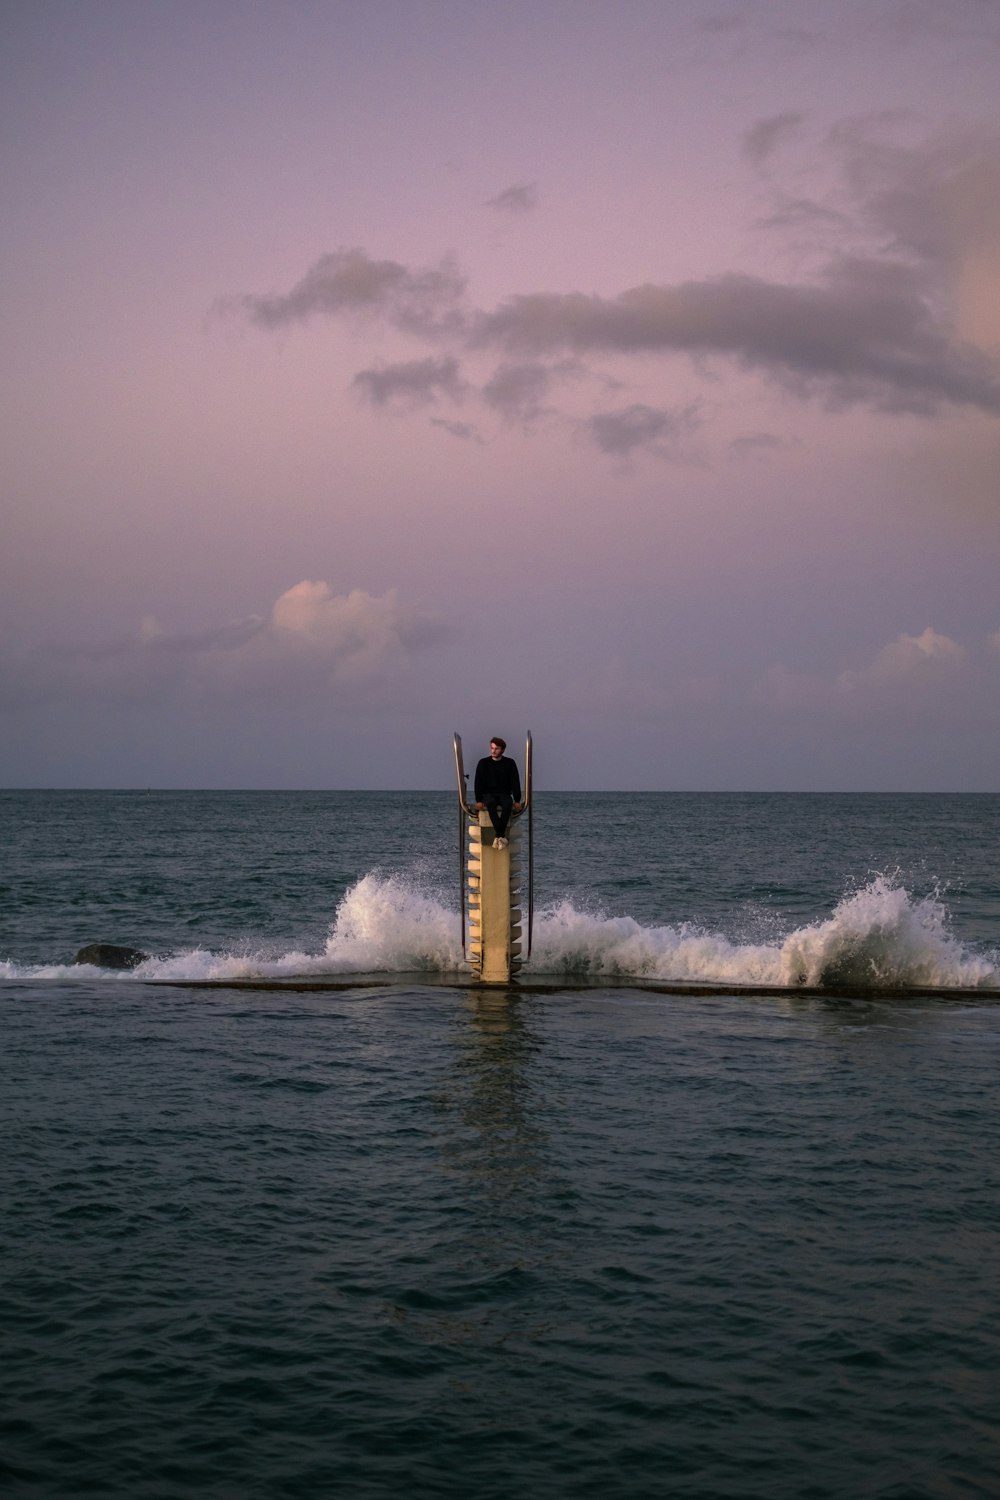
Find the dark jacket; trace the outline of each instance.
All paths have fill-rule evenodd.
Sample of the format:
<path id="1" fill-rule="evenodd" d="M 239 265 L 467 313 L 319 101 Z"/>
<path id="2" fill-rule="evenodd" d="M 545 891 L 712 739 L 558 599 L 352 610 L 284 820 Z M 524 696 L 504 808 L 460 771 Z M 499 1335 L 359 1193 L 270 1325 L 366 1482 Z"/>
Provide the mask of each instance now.
<path id="1" fill-rule="evenodd" d="M 476 768 L 474 787 L 474 794 L 476 802 L 485 802 L 489 797 L 510 795 L 516 803 L 521 800 L 521 789 L 518 769 L 515 761 L 505 756 L 496 761 L 489 755 L 479 761 Z"/>

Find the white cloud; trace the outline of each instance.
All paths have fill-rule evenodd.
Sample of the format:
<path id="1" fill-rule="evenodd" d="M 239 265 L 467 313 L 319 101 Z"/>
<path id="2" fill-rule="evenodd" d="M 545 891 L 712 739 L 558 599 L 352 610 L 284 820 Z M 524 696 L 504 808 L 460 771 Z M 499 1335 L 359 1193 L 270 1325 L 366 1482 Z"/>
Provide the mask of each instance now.
<path id="1" fill-rule="evenodd" d="M 308 658 L 320 674 L 341 680 L 375 674 L 413 649 L 432 641 L 440 634 L 437 620 L 399 605 L 395 589 L 377 597 L 358 589 L 346 595 L 333 595 L 327 582 L 302 581 L 281 595 L 272 608 L 268 621 L 252 642 L 261 655 L 286 663 L 294 654 L 301 660 Z"/>
<path id="2" fill-rule="evenodd" d="M 144 619 L 134 637 L 90 645 L 56 645 L 18 653 L 0 651 L 0 707 L 11 708 L 41 703 L 80 700 L 125 704 L 160 703 L 188 698 L 248 697 L 289 698 L 316 691 L 352 692 L 391 676 L 413 654 L 440 639 L 444 632 L 438 617 L 400 603 L 394 589 L 378 597 L 358 588 L 345 595 L 334 595 L 326 582 L 304 580 L 281 594 L 265 616 L 254 616 L 198 634 L 167 634 L 150 616 Z"/>
<path id="3" fill-rule="evenodd" d="M 866 665 L 844 669 L 835 675 L 794 671 L 782 663 L 775 663 L 747 688 L 747 702 L 787 720 L 817 720 L 829 725 L 837 721 L 854 722 L 863 717 L 873 723 L 896 718 L 910 722 L 933 717 L 965 696 L 971 704 L 982 701 L 985 692 L 980 664 L 961 644 L 928 626 L 918 636 L 904 632 L 881 648 Z"/>
<path id="4" fill-rule="evenodd" d="M 916 682 L 925 684 L 933 678 L 949 674 L 963 662 L 966 653 L 963 646 L 929 626 L 917 637 L 903 632 L 892 642 L 883 647 L 871 663 L 863 669 L 843 671 L 836 680 L 840 691 L 848 694 L 892 683 Z"/>

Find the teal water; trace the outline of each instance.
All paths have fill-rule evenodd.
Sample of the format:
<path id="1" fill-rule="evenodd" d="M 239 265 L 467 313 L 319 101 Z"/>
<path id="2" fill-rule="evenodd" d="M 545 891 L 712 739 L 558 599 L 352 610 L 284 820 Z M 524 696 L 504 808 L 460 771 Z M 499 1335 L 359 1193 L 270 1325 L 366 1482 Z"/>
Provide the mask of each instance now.
<path id="1" fill-rule="evenodd" d="M 453 806 L 445 795 L 2 793 L 0 1187 L 5 1210 L 0 1265 L 0 1478 L 11 1496 L 430 1496 L 939 1497 L 997 1494 L 1000 1484 L 998 1257 L 1000 1250 L 1000 1007 L 981 993 L 997 984 L 999 798 L 538 797 L 539 970 L 556 980 L 545 995 L 444 987 L 457 965 Z M 384 985 L 321 993 L 150 987 L 142 977 L 351 972 L 383 969 Z M 740 982 L 803 965 L 858 978 L 857 998 L 740 993 Z M 66 966 L 84 941 L 135 943 L 151 958 L 131 977 Z M 731 993 L 701 996 L 642 993 L 628 979 L 672 969 L 734 980 Z M 873 972 L 967 986 L 968 1000 L 865 994 Z M 568 980 L 581 969 L 605 982 L 581 993 Z"/>

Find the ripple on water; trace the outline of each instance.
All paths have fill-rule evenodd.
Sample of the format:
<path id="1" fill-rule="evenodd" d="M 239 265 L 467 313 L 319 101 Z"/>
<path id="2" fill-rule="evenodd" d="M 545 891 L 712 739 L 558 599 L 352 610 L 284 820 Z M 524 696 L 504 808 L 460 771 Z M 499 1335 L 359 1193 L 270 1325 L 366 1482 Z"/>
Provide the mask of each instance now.
<path id="1" fill-rule="evenodd" d="M 57 989 L 44 1006 L 24 1001 L 2 1114 L 8 1238 L 0 1312 L 8 1347 L 0 1372 L 0 1448 L 9 1490 L 54 1499 L 91 1492 L 111 1497 L 387 1495 L 405 1488 L 426 1496 L 592 1495 L 617 1500 L 658 1492 L 690 1497 L 990 1494 L 995 1479 L 1000 1117 L 994 1106 L 999 1012 L 869 1007 L 861 1017 L 825 1005 L 610 998 L 510 1000 L 499 1014 L 439 992 L 297 1001 L 259 1012 L 163 999 L 154 1028 L 140 1010 L 96 1007 L 88 1028 Z M 76 1026 L 72 1052 L 48 1045 L 66 1026 Z"/>

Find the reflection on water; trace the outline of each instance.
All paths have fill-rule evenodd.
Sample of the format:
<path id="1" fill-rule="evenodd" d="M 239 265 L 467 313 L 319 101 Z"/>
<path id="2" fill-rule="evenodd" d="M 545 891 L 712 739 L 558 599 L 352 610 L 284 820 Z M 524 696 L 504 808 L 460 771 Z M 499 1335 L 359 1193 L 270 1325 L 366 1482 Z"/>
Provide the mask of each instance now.
<path id="1" fill-rule="evenodd" d="M 468 989 L 463 1009 L 457 1012 L 454 1032 L 455 1052 L 447 1086 L 439 1105 L 453 1117 L 442 1148 L 450 1168 L 467 1176 L 470 1185 L 498 1208 L 505 1205 L 538 1179 L 544 1168 L 545 1135 L 538 1118 L 538 1086 L 536 1063 L 542 1041 L 531 1025 L 525 1000 L 512 989 L 485 990 Z M 456 1115 L 464 1129 L 454 1129 Z"/>
<path id="2" fill-rule="evenodd" d="M 9 1276 L 0 1310 L 13 1337 L 0 1370 L 5 1462 L 26 1494 L 54 1497 L 336 1495 L 376 1500 L 409 1488 L 429 1497 L 547 1495 L 627 1500 L 669 1492 L 693 1500 L 996 1494 L 997 1246 L 1000 1239 L 1000 1008 L 766 998 L 413 990 L 253 999 L 235 991 L 139 993 L 97 981 L 11 990 L 5 1000 L 6 1088 L 0 1092 Z"/>
<path id="3" fill-rule="evenodd" d="M 391 1300 L 393 1326 L 424 1351 L 429 1347 L 512 1352 L 535 1343 L 546 1331 L 533 1304 L 536 1271 L 550 1258 L 550 1238 L 544 1222 L 553 1187 L 547 1156 L 547 1135 L 539 1117 L 545 1102 L 539 1065 L 541 1040 L 531 1021 L 530 1003 L 513 991 L 468 989 L 449 1029 L 449 1059 L 432 1101 L 438 1124 L 436 1146 L 445 1181 L 447 1232 L 436 1241 L 434 1266 L 426 1271 L 433 1294 L 406 1292 Z M 518 1397 L 506 1364 L 490 1368 L 487 1386 L 484 1373 L 465 1369 L 460 1388 L 450 1381 L 448 1400 L 477 1398 L 515 1410 Z"/>

